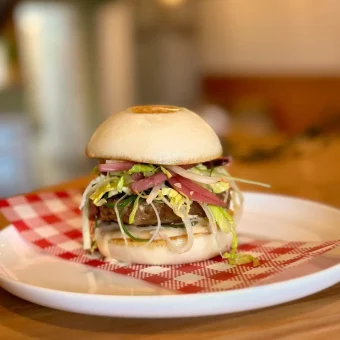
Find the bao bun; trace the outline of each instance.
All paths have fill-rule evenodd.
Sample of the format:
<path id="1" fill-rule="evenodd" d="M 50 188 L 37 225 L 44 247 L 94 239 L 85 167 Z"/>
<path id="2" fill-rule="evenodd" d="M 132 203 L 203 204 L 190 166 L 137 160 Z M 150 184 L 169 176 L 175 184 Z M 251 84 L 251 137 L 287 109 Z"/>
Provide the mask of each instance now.
<path id="1" fill-rule="evenodd" d="M 136 162 L 166 165 L 179 165 L 201 163 L 215 159 L 221 156 L 223 151 L 218 137 L 214 131 L 203 119 L 193 112 L 182 107 L 150 105 L 133 107 L 112 115 L 100 125 L 91 138 L 86 149 L 87 156 L 107 160 L 128 160 Z M 95 230 L 98 249 L 103 256 L 126 263 L 134 263 L 150 265 L 175 265 L 207 260 L 216 256 L 230 248 L 232 241 L 232 233 L 226 234 L 219 230 L 216 235 L 211 234 L 209 226 L 195 225 L 193 245 L 190 250 L 180 253 L 173 250 L 162 237 L 158 236 L 150 245 L 127 238 L 127 246 L 119 227 L 115 232 L 101 225 Z M 180 247 L 186 244 L 187 236 L 176 231 L 177 234 L 167 234 L 170 239 Z M 170 228 L 163 228 L 162 233 L 171 233 Z M 136 228 L 130 225 L 126 228 Z M 131 234 L 136 235 L 133 229 Z M 234 215 L 238 213 L 234 210 Z"/>
<path id="2" fill-rule="evenodd" d="M 183 253 L 176 253 L 170 250 L 165 241 L 161 239 L 153 241 L 148 247 L 139 242 L 128 239 L 128 246 L 126 246 L 122 237 L 118 238 L 114 238 L 110 237 L 106 240 L 104 239 L 108 237 L 107 232 L 98 228 L 96 231 L 96 237 L 99 250 L 101 254 L 107 258 L 117 260 L 124 263 L 135 263 L 149 265 L 176 265 L 208 260 L 218 255 L 222 252 L 229 250 L 231 246 L 232 238 L 232 233 L 226 234 L 220 230 L 217 233 L 218 246 L 212 233 L 195 234 L 192 248 L 188 251 Z M 187 236 L 172 237 L 172 241 L 182 244 L 186 242 Z"/>
<path id="3" fill-rule="evenodd" d="M 200 163 L 214 159 L 222 155 L 222 147 L 218 137 L 214 131 L 203 119 L 193 112 L 182 107 L 149 105 L 133 107 L 112 115 L 99 126 L 88 143 L 86 150 L 87 156 L 93 158 L 124 160 L 129 160 L 137 162 L 170 165 Z"/>

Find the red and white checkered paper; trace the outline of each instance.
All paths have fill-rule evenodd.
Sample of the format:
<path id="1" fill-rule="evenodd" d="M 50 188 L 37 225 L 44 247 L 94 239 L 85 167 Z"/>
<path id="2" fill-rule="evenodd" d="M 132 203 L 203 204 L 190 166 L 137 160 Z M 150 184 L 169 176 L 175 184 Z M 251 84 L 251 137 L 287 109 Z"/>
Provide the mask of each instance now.
<path id="1" fill-rule="evenodd" d="M 15 227 L 24 239 L 50 254 L 66 260 L 136 278 L 172 290 L 183 293 L 192 293 L 221 291 L 248 287 L 261 280 L 267 278 L 294 266 L 299 265 L 340 245 L 340 240 L 321 242 L 290 242 L 254 240 L 240 245 L 239 251 L 254 255 L 260 260 L 261 266 L 255 267 L 250 264 L 238 266 L 232 266 L 225 260 L 218 257 L 205 261 L 182 265 L 157 266 L 139 265 L 122 265 L 104 260 L 98 254 L 94 256 L 86 254 L 82 248 L 81 219 L 80 212 L 78 208 L 81 198 L 81 193 L 78 189 L 59 192 L 51 192 L 13 197 L 5 200 L 0 200 L 0 211 Z"/>

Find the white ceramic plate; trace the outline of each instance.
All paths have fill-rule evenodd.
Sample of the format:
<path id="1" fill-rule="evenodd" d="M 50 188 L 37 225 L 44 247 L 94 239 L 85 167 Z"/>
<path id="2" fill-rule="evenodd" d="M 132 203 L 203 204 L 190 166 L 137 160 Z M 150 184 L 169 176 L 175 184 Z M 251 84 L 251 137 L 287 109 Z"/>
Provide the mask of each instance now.
<path id="1" fill-rule="evenodd" d="M 212 315 L 250 310 L 279 304 L 310 295 L 340 282 L 340 249 L 338 248 L 298 267 L 290 269 L 273 278 L 262 281 L 253 287 L 223 292 L 192 294 L 177 294 L 135 279 L 64 261 L 44 254 L 32 246 L 23 241 L 14 228 L 10 226 L 0 231 L 0 283 L 3 288 L 15 295 L 31 302 L 58 309 L 88 314 L 127 317 L 182 317 Z M 312 202 L 280 196 L 251 193 L 245 193 L 245 210 L 238 229 L 240 233 L 260 238 L 296 241 L 320 241 L 340 238 L 340 210 Z"/>

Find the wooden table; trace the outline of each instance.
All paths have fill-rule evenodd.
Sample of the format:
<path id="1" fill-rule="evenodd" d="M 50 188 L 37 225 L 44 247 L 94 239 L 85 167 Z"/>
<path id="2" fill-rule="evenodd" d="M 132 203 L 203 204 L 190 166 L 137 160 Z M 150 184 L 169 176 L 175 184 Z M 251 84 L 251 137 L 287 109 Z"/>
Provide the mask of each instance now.
<path id="1" fill-rule="evenodd" d="M 245 313 L 199 318 L 155 320 L 125 319 L 86 316 L 59 311 L 39 306 L 19 299 L 0 289 L 0 339 L 60 339 L 64 338 L 77 339 L 134 339 L 138 337 L 142 339 L 167 339 L 171 338 L 182 339 L 225 339 L 230 338 L 234 340 L 245 339 L 317 339 L 324 337 L 330 340 L 340 339 L 340 286 L 339 284 L 318 294 L 283 305 Z M 336 140 L 325 149 L 320 149 L 307 156 L 277 160 L 256 164 L 234 164 L 231 170 L 237 176 L 272 183 L 272 188 L 264 191 L 279 193 L 317 200 L 340 208 L 340 141 Z M 53 189 L 78 188 L 84 187 L 88 181 L 88 176 L 53 187 Z M 4 219 L 0 219 L 0 228 L 7 224 Z"/>

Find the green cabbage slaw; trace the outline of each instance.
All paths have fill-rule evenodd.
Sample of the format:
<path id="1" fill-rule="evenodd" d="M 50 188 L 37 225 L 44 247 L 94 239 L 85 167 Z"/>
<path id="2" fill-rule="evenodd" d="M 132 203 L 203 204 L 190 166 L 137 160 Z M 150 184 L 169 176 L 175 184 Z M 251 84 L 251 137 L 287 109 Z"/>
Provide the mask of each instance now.
<path id="1" fill-rule="evenodd" d="M 138 242 L 146 242 L 150 239 L 143 239 L 133 236 L 122 222 L 121 217 L 124 208 L 132 204 L 133 206 L 129 216 L 128 222 L 129 226 L 134 224 L 136 214 L 138 210 L 140 202 L 148 197 L 149 193 L 143 192 L 133 196 L 129 188 L 129 184 L 133 182 L 131 175 L 138 173 L 142 173 L 145 178 L 159 172 L 163 172 L 169 179 L 173 175 L 164 167 L 151 164 L 136 164 L 126 171 L 113 171 L 106 174 L 96 185 L 96 189 L 90 193 L 87 199 L 91 199 L 96 206 L 100 206 L 104 204 L 108 207 L 114 208 L 114 204 L 109 203 L 108 199 L 118 194 L 126 193 L 129 196 L 117 204 L 119 213 L 119 217 L 124 233 L 131 239 Z M 208 204 L 208 208 L 216 224 L 220 230 L 227 234 L 232 233 L 232 243 L 230 252 L 222 253 L 222 257 L 228 260 L 231 265 L 238 265 L 252 262 L 254 266 L 260 265 L 258 259 L 248 254 L 240 254 L 237 252 L 238 242 L 233 216 L 229 214 L 225 208 Z M 156 201 L 166 202 L 172 209 L 176 215 L 180 216 L 183 220 L 189 218 L 189 213 L 192 202 L 189 198 L 179 193 L 179 192 L 163 183 L 154 199 Z M 208 169 L 204 164 L 199 164 L 187 170 L 191 172 L 205 176 L 214 177 L 224 176 L 229 178 L 229 181 L 221 181 L 211 184 L 206 184 L 198 183 L 203 187 L 216 194 L 220 194 L 226 192 L 232 188 L 231 183 L 239 178 L 231 177 L 223 166 Z M 241 180 L 248 183 L 257 183 L 251 181 Z M 162 225 L 162 227 L 170 227 L 173 225 Z M 94 172 L 98 172 L 98 168 L 95 168 Z M 180 226 L 185 228 L 184 223 Z M 101 181 L 104 183 L 100 186 Z"/>

